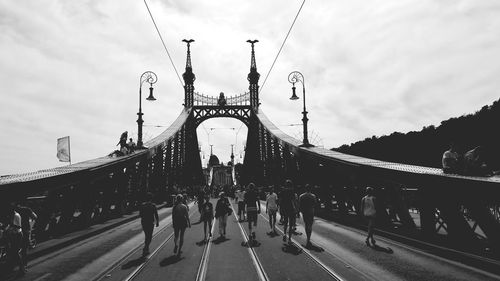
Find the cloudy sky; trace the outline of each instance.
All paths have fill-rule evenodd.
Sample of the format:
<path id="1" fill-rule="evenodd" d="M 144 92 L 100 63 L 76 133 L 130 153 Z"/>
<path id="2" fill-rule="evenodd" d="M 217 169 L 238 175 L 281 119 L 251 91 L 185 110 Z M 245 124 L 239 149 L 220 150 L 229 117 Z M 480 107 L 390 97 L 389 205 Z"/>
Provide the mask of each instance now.
<path id="1" fill-rule="evenodd" d="M 262 109 L 273 122 L 290 135 L 300 137 L 301 126 L 289 126 L 301 122 L 301 101 L 290 101 L 291 87 L 287 80 L 288 73 L 297 69 L 305 75 L 307 101 L 313 142 L 331 148 L 372 136 L 415 130 L 451 117 L 473 112 L 499 98 L 500 80 L 500 2 L 496 0 L 349 0 L 317 0 L 307 1 L 281 54 L 261 91 Z M 0 175 L 24 172 L 64 165 L 56 160 L 56 138 L 70 135 L 73 163 L 103 156 L 115 149 L 120 134 L 127 129 L 136 139 L 139 78 L 144 71 L 153 70 L 159 77 L 154 89 L 157 102 L 144 102 L 145 140 L 156 136 L 177 117 L 182 109 L 183 89 L 160 42 L 143 1 L 137 0 L 62 1 L 54 0 L 0 0 Z M 246 39 L 259 39 L 256 49 L 257 64 L 262 84 L 293 19 L 301 4 L 301 0 L 206 1 L 182 0 L 147 0 L 179 73 L 184 71 L 185 47 L 181 39 L 193 37 L 192 54 L 196 91 L 216 96 L 221 91 L 229 95 L 243 93 L 249 88 L 246 78 L 249 71 L 250 49 Z M 243 148 L 247 130 L 236 120 L 212 119 L 198 128 L 199 141 L 205 153 L 209 154 L 209 144 L 214 144 L 214 151 L 224 163 L 229 160 L 230 144 L 236 144 L 236 157 Z"/>

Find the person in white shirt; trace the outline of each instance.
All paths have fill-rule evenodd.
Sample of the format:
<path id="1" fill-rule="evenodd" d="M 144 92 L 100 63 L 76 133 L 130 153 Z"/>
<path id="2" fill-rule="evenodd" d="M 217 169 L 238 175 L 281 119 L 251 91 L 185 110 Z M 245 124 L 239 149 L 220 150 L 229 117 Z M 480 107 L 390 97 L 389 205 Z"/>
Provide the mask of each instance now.
<path id="1" fill-rule="evenodd" d="M 22 275 L 26 273 L 26 270 L 21 258 L 20 253 L 22 242 L 23 237 L 22 230 L 22 222 L 20 214 L 16 212 L 13 207 L 10 211 L 10 222 L 6 230 L 8 234 L 8 243 L 7 256 L 9 267 L 13 269 L 17 266 L 19 266 L 19 273 Z"/>
<path id="2" fill-rule="evenodd" d="M 244 200 L 245 194 L 246 192 L 241 188 L 236 191 L 236 197 L 235 199 L 238 204 L 238 217 L 240 222 L 244 221 L 245 219 L 245 204 Z"/>
<path id="3" fill-rule="evenodd" d="M 361 203 L 361 208 L 360 210 L 362 215 L 367 219 L 368 223 L 368 232 L 367 237 L 365 242 L 367 246 L 370 246 L 370 241 L 368 240 L 371 240 L 372 245 L 375 246 L 375 241 L 373 237 L 374 227 L 376 216 L 376 199 L 374 195 L 373 197 L 373 188 L 367 186 L 366 191 L 366 196 L 362 198 Z"/>
<path id="4" fill-rule="evenodd" d="M 276 223 L 276 214 L 278 210 L 278 199 L 277 195 L 274 191 L 274 187 L 271 187 L 270 193 L 269 194 L 266 199 L 266 212 L 269 216 L 269 221 L 271 232 L 269 233 L 276 235 L 277 235 L 277 232 L 275 227 Z"/>

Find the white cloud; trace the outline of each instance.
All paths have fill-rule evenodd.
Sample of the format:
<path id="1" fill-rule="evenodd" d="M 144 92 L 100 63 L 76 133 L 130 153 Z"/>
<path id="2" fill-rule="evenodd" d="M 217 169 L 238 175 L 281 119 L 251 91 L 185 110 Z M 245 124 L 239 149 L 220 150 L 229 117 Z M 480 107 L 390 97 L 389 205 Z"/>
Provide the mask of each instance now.
<path id="1" fill-rule="evenodd" d="M 307 102 L 311 130 L 318 133 L 327 148 L 394 131 L 417 130 L 426 125 L 437 124 L 444 119 L 474 111 L 498 98 L 500 63 L 500 39 L 497 34 L 500 27 L 500 3 L 494 0 L 472 1 L 405 0 L 339 1 L 307 1 L 293 30 L 262 91 L 262 109 L 273 122 L 291 135 L 297 135 L 301 126 L 284 126 L 301 122 L 302 100 L 290 102 L 291 88 L 286 76 L 293 70 L 300 70 L 306 78 Z M 0 174 L 28 171 L 61 165 L 55 159 L 55 139 L 67 135 L 71 135 L 73 160 L 80 161 L 102 156 L 113 150 L 121 131 L 136 132 L 139 75 L 146 70 L 156 71 L 159 79 L 155 87 L 156 102 L 143 102 L 145 124 L 167 126 L 174 120 L 182 108 L 183 91 L 166 55 L 142 1 L 77 1 L 0 1 L 0 120 L 1 138 Z M 184 72 L 185 46 L 180 40 L 193 37 L 192 53 L 196 92 L 215 95 L 222 91 L 229 95 L 247 91 L 250 51 L 247 39 L 259 39 L 256 49 L 257 62 L 262 84 L 296 12 L 302 1 L 163 1 L 149 0 L 149 5 L 179 72 Z M 235 131 L 228 128 L 241 127 L 239 121 L 207 120 L 205 127 L 226 128 L 214 130 L 211 140 L 220 159 L 226 163 L 229 158 L 230 144 L 235 142 Z M 153 137 L 165 128 L 145 127 L 145 137 Z M 198 128 L 199 140 L 208 154 L 207 134 Z M 246 136 L 245 127 L 238 135 L 239 147 Z"/>

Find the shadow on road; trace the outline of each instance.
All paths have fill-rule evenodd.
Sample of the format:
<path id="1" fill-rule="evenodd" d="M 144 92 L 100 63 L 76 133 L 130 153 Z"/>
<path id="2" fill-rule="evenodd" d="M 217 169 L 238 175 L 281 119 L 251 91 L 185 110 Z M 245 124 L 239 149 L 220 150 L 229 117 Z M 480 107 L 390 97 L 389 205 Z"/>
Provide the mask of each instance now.
<path id="1" fill-rule="evenodd" d="M 208 242 L 205 240 L 201 240 L 201 241 L 194 243 L 199 246 L 203 246 Z"/>
<path id="2" fill-rule="evenodd" d="M 123 265 L 122 265 L 121 269 L 128 269 L 133 267 L 137 267 L 138 266 L 146 261 L 146 257 L 142 256 L 136 259 L 132 260 L 131 260 L 125 264 Z"/>
<path id="3" fill-rule="evenodd" d="M 370 248 L 371 248 L 377 251 L 384 252 L 389 254 L 393 254 L 393 250 L 392 249 L 388 247 L 386 248 L 387 247 L 382 247 L 375 244 L 376 245 L 371 246 Z"/>
<path id="4" fill-rule="evenodd" d="M 164 267 L 167 266 L 174 264 L 184 259 L 184 257 L 180 257 L 176 255 L 172 255 L 164 259 L 160 262 L 160 266 Z"/>
<path id="5" fill-rule="evenodd" d="M 227 241 L 232 240 L 230 239 L 225 237 L 219 236 L 219 237 L 211 242 L 216 245 L 217 245 Z"/>
<path id="6" fill-rule="evenodd" d="M 311 251 L 319 252 L 323 252 L 324 250 L 323 248 L 316 245 L 312 244 L 309 246 L 302 244 L 303 247 Z"/>

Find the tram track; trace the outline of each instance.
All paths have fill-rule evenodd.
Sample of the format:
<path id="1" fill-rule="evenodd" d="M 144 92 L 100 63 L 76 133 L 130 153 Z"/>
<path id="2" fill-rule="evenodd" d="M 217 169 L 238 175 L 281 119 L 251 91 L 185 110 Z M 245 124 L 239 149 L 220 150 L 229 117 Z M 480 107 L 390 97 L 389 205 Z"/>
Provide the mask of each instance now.
<path id="1" fill-rule="evenodd" d="M 248 251 L 258 275 L 260 281 L 268 281 L 270 280 L 268 276 L 265 271 L 263 266 L 259 259 L 257 254 L 253 248 L 254 247 L 247 247 Z M 248 243 L 249 239 L 247 234 L 239 221 L 237 221 L 239 228 L 244 239 L 244 243 Z M 233 214 L 237 214 L 231 202 L 231 207 L 233 211 Z"/>
<path id="2" fill-rule="evenodd" d="M 133 248 L 128 252 L 124 255 L 117 261 L 107 268 L 101 273 L 95 277 L 92 281 L 100 281 L 104 279 L 108 274 L 116 269 L 125 261 L 131 257 L 138 251 L 143 247 L 143 244 L 139 244 L 139 245 Z M 170 222 L 167 224 L 158 231 L 153 235 L 152 240 L 153 240 L 168 230 L 169 226 L 170 228 L 172 224 L 172 222 Z M 154 255 L 164 244 L 170 240 L 173 235 L 173 233 L 168 236 L 167 240 L 160 245 L 147 259 Z M 147 260 L 143 263 L 140 265 L 143 267 L 147 262 Z"/>
<path id="3" fill-rule="evenodd" d="M 117 269 L 117 268 L 139 251 L 140 251 L 144 244 L 142 243 L 137 246 L 133 248 L 124 255 L 117 261 L 105 269 L 91 281 L 101 281 L 110 276 L 110 273 Z M 162 243 L 150 254 L 146 257 L 144 257 L 145 260 L 127 276 L 124 280 L 129 281 L 134 280 L 144 269 L 149 263 L 152 259 L 172 238 L 174 234 L 173 230 Z M 152 242 L 156 238 L 162 235 L 171 228 L 172 224 L 172 213 L 166 218 L 170 221 L 152 236 Z M 189 217 L 191 218 L 195 212 L 192 212 Z"/>
<path id="4" fill-rule="evenodd" d="M 210 238 L 205 244 L 199 266 L 198 267 L 196 278 L 196 281 L 203 281 L 205 280 L 208 267 L 208 263 L 210 255 L 211 245 L 212 239 Z M 212 235 L 213 236 L 215 225 L 215 217 L 212 222 L 212 227 L 210 231 L 211 231 Z"/>
<path id="5" fill-rule="evenodd" d="M 345 279 L 344 279 L 338 275 L 335 271 L 325 264 L 318 258 L 310 252 L 307 248 L 303 247 L 300 243 L 293 238 L 292 237 L 292 242 L 299 247 L 306 256 L 308 258 L 321 268 L 332 277 L 333 280 L 340 281 L 345 281 Z M 276 229 L 283 235 L 285 235 L 284 231 L 278 226 L 276 226 Z M 267 218 L 262 214 L 259 215 L 269 223 L 269 219 Z"/>

